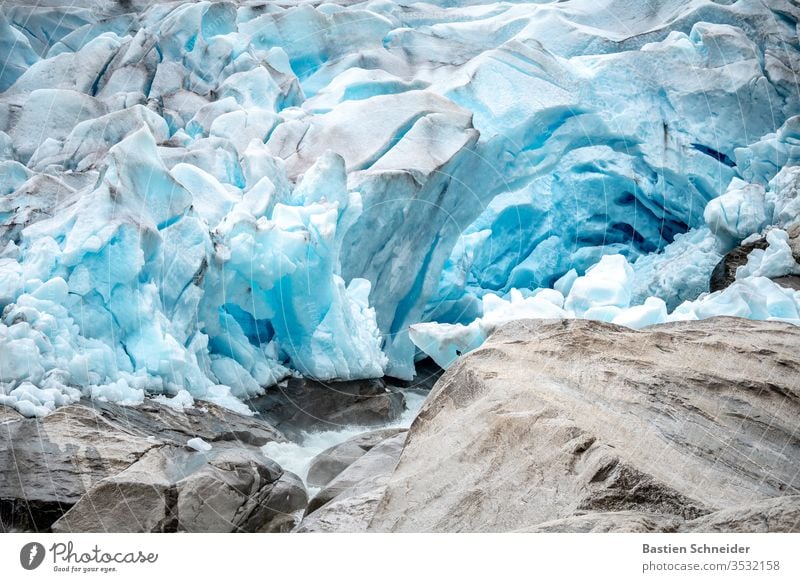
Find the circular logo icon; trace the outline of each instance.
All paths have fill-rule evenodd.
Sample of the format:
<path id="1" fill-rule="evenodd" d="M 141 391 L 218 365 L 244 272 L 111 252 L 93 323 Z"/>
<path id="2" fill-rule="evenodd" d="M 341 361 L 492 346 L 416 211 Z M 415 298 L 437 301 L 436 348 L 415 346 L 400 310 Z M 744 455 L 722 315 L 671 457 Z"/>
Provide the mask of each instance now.
<path id="1" fill-rule="evenodd" d="M 30 542 L 23 546 L 20 552 L 20 562 L 23 568 L 27 570 L 33 570 L 40 566 L 45 557 L 45 549 L 43 545 L 37 542 Z"/>

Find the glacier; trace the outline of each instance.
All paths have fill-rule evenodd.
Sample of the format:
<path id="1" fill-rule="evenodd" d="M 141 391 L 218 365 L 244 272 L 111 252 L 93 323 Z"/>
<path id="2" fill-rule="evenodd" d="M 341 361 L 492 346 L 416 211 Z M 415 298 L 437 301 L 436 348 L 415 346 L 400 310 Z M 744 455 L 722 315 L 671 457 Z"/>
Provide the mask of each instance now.
<path id="1" fill-rule="evenodd" d="M 428 0 L 186 2 L 6 0 L 0 6 L 0 400 L 31 417 L 85 397 L 136 405 L 148 395 L 178 409 L 206 400 L 248 414 L 248 400 L 295 374 L 330 381 L 390 376 L 410 381 L 418 360 L 429 355 L 443 368 L 482 343 L 498 325 L 519 318 L 591 318 L 633 327 L 721 315 L 800 322 L 800 292 L 779 286 L 770 279 L 800 272 L 787 235 L 800 221 L 799 7 L 788 0 L 584 0 L 509 2 Z M 725 254 L 752 236 L 765 236 L 769 246 L 752 253 L 729 288 L 709 293 L 710 274 Z"/>

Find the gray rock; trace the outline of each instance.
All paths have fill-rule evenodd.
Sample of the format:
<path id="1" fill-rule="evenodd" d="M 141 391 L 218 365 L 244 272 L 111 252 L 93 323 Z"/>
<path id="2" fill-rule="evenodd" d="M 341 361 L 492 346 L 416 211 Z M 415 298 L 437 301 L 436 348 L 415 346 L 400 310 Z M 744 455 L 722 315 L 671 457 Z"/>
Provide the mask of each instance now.
<path id="1" fill-rule="evenodd" d="M 391 474 L 397 464 L 406 436 L 404 432 L 385 439 L 351 464 L 336 477 L 310 501 L 306 510 L 306 516 L 340 495 L 352 493 L 353 489 L 363 489 L 362 485 L 368 480 L 380 476 Z"/>
<path id="2" fill-rule="evenodd" d="M 304 518 L 297 529 L 296 533 L 362 533 L 367 531 L 367 527 L 377 507 L 385 492 L 387 475 L 377 483 L 372 482 L 361 487 L 356 494 L 338 497 L 312 514 Z"/>
<path id="3" fill-rule="evenodd" d="M 796 222 L 785 229 L 789 238 L 789 244 L 795 261 L 800 262 L 800 222 Z"/>
<path id="4" fill-rule="evenodd" d="M 327 449 L 315 457 L 310 464 L 306 480 L 309 485 L 315 487 L 323 487 L 355 461 L 382 441 L 401 432 L 405 432 L 408 429 L 392 428 L 363 433 Z"/>
<path id="5" fill-rule="evenodd" d="M 426 394 L 430 391 L 444 372 L 444 370 L 430 358 L 425 359 L 415 363 L 415 374 L 413 380 L 403 380 L 387 377 L 384 379 L 388 384 L 402 388 L 407 392 L 411 391 Z"/>
<path id="6" fill-rule="evenodd" d="M 684 532 L 723 533 L 769 533 L 773 532 L 796 533 L 800 532 L 800 496 L 792 495 L 757 502 L 748 505 L 722 510 L 685 523 L 681 527 L 679 531 Z"/>
<path id="7" fill-rule="evenodd" d="M 265 533 L 278 533 L 289 532 L 297 525 L 308 502 L 308 494 L 302 481 L 296 474 L 286 471 L 279 479 L 272 488 L 260 510 L 265 514 L 254 514 L 246 525 L 247 531 L 253 531 Z"/>
<path id="8" fill-rule="evenodd" d="M 398 419 L 405 409 L 405 398 L 399 390 L 388 388 L 382 379 L 361 380 L 340 382 L 321 382 L 304 378 L 290 378 L 287 382 L 269 390 L 266 394 L 250 401 L 250 406 L 259 413 L 261 417 L 289 436 L 298 436 L 302 431 L 336 430 L 348 425 L 375 426 L 388 424 Z"/>
<path id="9" fill-rule="evenodd" d="M 61 408 L 42 419 L 26 419 L 16 414 L 4 413 L 0 422 L 0 437 L 4 441 L 0 451 L 0 531 L 45 531 L 90 490 L 104 479 L 119 474 L 138 462 L 151 451 L 166 448 L 183 448 L 189 438 L 199 437 L 219 448 L 226 444 L 261 454 L 257 447 L 268 442 L 285 440 L 280 433 L 263 420 L 239 415 L 207 403 L 203 409 L 191 409 L 179 412 L 153 401 L 149 401 L 138 407 L 125 407 L 113 404 L 85 402 Z"/>
<path id="10" fill-rule="evenodd" d="M 787 276 L 776 277 L 771 280 L 780 286 L 796 290 L 800 290 L 800 276 L 796 275 L 785 275 Z"/>
<path id="11" fill-rule="evenodd" d="M 754 249 L 766 249 L 768 245 L 765 237 L 762 238 L 752 243 L 738 246 L 726 254 L 715 267 L 712 273 L 709 286 L 711 292 L 723 290 L 730 286 L 735 280 L 736 270 L 747 263 L 748 256 Z"/>
<path id="12" fill-rule="evenodd" d="M 21 414 L 14 409 L 8 406 L 0 405 L 0 424 L 3 424 L 7 422 L 17 421 L 24 418 Z"/>
<path id="13" fill-rule="evenodd" d="M 105 417 L 97 410 L 84 406 L 69 406 L 57 410 L 43 419 L 25 419 L 0 425 L 0 433 L 4 442 L 0 449 L 0 502 L 3 530 L 46 530 L 50 524 L 80 499 L 85 492 L 103 478 L 124 470 L 151 449 L 161 446 L 163 442 L 117 425 Z"/>
<path id="14" fill-rule="evenodd" d="M 312 499 L 306 510 L 306 515 L 297 530 L 299 532 L 361 532 L 365 531 L 381 498 L 384 494 L 388 480 L 398 461 L 406 436 L 405 431 L 385 439 L 355 461 L 343 471 Z"/>
<path id="15" fill-rule="evenodd" d="M 121 473 L 104 479 L 86 493 L 81 500 L 52 526 L 53 532 L 192 532 L 279 531 L 290 527 L 284 516 L 295 514 L 305 506 L 307 498 L 298 477 L 283 472 L 277 464 L 261 455 L 230 445 L 223 445 L 205 453 L 170 446 L 160 447 L 149 452 Z M 279 525 L 272 523 L 277 516 Z"/>
<path id="16" fill-rule="evenodd" d="M 642 513 L 633 511 L 621 511 L 619 512 L 601 512 L 574 516 L 547 522 L 519 531 L 531 533 L 626 533 L 675 532 L 684 523 L 681 519 L 674 516 Z"/>
<path id="17" fill-rule="evenodd" d="M 442 377 L 412 425 L 403 453 L 369 526 L 369 531 L 504 531 L 527 530 L 555 520 L 571 519 L 569 532 L 598 528 L 639 531 L 651 526 L 632 514 L 647 514 L 656 529 L 737 507 L 758 509 L 760 501 L 800 493 L 800 437 L 795 429 L 800 412 L 799 362 L 800 328 L 784 323 L 717 318 L 669 324 L 638 331 L 593 321 L 521 321 L 504 326 L 481 348 L 461 359 Z M 613 514 L 622 516 L 603 526 L 597 514 Z"/>
<path id="18" fill-rule="evenodd" d="M 204 401 L 201 408 L 187 408 L 180 412 L 149 399 L 144 404 L 134 407 L 125 407 L 110 403 L 97 402 L 93 403 L 84 402 L 97 410 L 106 418 L 130 431 L 146 436 L 155 436 L 164 442 L 182 445 L 190 438 L 198 437 L 210 443 L 227 441 L 259 447 L 271 442 L 285 440 L 283 434 L 273 426 L 259 418 L 238 414 Z"/>

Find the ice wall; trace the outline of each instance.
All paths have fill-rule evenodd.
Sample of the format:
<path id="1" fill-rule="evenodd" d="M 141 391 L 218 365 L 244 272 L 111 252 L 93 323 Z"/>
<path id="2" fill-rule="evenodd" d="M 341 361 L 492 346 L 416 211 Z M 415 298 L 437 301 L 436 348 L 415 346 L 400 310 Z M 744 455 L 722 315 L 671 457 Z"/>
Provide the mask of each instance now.
<path id="1" fill-rule="evenodd" d="M 11 2 L 0 9 L 0 398 L 27 414 L 41 414 L 83 395 L 137 403 L 147 393 L 163 394 L 181 405 L 197 397 L 245 411 L 242 401 L 294 373 L 330 380 L 390 375 L 411 379 L 420 348 L 444 364 L 478 344 L 500 321 L 520 317 L 594 317 L 632 325 L 719 313 L 796 319 L 797 294 L 773 289 L 772 273 L 792 270 L 779 230 L 796 220 L 799 143 L 797 8 L 788 0 L 676 0 L 646 4 L 631 0 L 544 2 L 192 2 Z M 731 290 L 704 297 L 713 265 L 739 241 L 774 226 L 769 249 L 754 259 Z"/>

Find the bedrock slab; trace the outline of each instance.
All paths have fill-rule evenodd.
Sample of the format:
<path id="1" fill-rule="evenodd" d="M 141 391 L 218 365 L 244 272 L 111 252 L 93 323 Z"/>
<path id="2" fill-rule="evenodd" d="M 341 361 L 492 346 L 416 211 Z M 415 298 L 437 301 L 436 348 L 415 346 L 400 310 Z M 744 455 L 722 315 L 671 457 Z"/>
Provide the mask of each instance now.
<path id="1" fill-rule="evenodd" d="M 665 324 L 638 331 L 594 321 L 518 321 L 499 329 L 483 347 L 459 360 L 438 382 L 411 428 L 403 452 L 368 528 L 373 531 L 512 531 L 538 529 L 549 531 L 724 531 L 794 531 L 797 520 L 775 518 L 776 507 L 789 504 L 800 491 L 800 437 L 795 429 L 800 408 L 800 329 L 787 323 L 750 321 L 736 318 L 713 318 L 708 320 Z"/>

